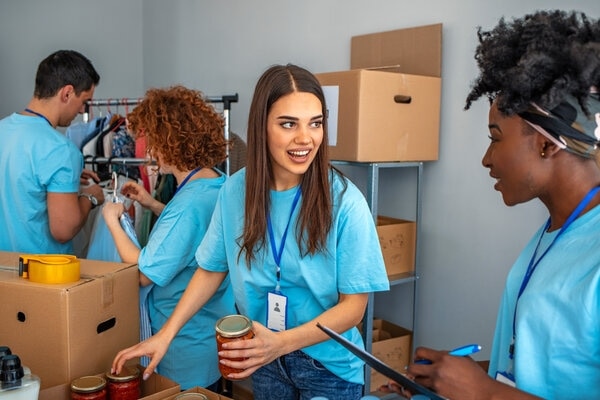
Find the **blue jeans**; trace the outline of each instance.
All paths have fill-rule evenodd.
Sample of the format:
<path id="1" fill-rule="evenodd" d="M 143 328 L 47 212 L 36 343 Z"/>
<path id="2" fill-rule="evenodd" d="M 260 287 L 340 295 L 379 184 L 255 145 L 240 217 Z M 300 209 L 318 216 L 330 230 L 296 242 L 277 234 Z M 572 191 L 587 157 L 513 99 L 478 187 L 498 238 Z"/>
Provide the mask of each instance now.
<path id="1" fill-rule="evenodd" d="M 321 396 L 331 400 L 357 400 L 361 398 L 363 390 L 363 385 L 349 382 L 338 377 L 325 368 L 321 363 L 313 359 L 301 351 L 295 351 L 276 360 L 254 372 L 252 376 L 252 381 L 254 400 L 309 400 L 317 396 Z"/>

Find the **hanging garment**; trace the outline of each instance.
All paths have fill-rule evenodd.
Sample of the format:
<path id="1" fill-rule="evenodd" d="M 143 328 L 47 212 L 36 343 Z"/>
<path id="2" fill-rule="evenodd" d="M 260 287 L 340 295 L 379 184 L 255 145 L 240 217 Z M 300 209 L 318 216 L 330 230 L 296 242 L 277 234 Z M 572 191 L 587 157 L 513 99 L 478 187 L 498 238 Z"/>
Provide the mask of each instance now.
<path id="1" fill-rule="evenodd" d="M 79 122 L 71 124 L 65 131 L 65 136 L 71 140 L 81 151 L 84 145 L 93 137 L 100 133 L 104 129 L 110 118 L 110 114 L 104 117 L 97 117 L 88 122 Z"/>
<path id="2" fill-rule="evenodd" d="M 127 131 L 125 124 L 123 124 L 114 131 L 111 138 L 112 143 L 110 157 L 128 158 L 132 158 L 136 156 L 136 143 L 134 139 Z M 130 166 L 114 164 L 112 170 L 136 180 L 141 178 L 140 169 L 136 166 Z"/>
<path id="3" fill-rule="evenodd" d="M 90 259 L 106 261 L 122 262 L 113 238 L 100 211 L 94 217 L 94 223 L 90 239 L 86 258 Z M 115 171 L 112 174 L 112 181 L 111 188 L 105 189 L 105 202 L 114 202 L 123 203 L 128 209 L 127 204 L 131 201 L 118 193 L 121 186 L 128 178 L 118 175 Z M 137 247 L 141 248 L 135 229 L 133 221 L 128 212 L 121 214 L 120 221 L 121 226 L 128 236 Z"/>

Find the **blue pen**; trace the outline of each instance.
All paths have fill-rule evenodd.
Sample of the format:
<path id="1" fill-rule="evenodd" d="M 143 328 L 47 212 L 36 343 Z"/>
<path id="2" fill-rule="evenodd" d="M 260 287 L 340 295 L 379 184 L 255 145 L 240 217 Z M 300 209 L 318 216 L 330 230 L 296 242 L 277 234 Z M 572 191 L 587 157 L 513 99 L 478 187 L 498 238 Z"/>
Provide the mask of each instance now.
<path id="1" fill-rule="evenodd" d="M 467 356 L 475 353 L 481 350 L 481 346 L 477 344 L 470 344 L 468 345 L 462 346 L 454 349 L 449 352 L 450 355 L 457 356 Z M 415 361 L 415 364 L 431 364 L 431 361 L 426 359 L 420 359 Z"/>

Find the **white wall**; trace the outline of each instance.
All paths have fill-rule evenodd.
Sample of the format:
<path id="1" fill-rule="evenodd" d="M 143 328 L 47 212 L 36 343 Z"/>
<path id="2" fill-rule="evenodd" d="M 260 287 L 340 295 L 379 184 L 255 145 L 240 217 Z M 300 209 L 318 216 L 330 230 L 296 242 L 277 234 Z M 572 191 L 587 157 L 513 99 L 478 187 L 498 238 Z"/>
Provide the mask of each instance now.
<path id="1" fill-rule="evenodd" d="M 0 116 L 23 109 L 33 94 L 35 74 L 40 61 L 53 52 L 60 49 L 70 49 L 79 51 L 91 60 L 101 77 L 99 85 L 95 92 L 95 98 L 117 98 L 142 96 L 144 92 L 143 79 L 142 0 L 105 0 L 101 1 L 79 0 L 54 0 L 50 1 L 38 0 L 0 0 Z"/>
<path id="2" fill-rule="evenodd" d="M 95 97 L 130 97 L 142 95 L 145 88 L 180 83 L 202 90 L 206 95 L 239 94 L 239 102 L 232 106 L 231 129 L 245 137 L 246 118 L 254 84 L 265 68 L 274 63 L 297 63 L 315 72 L 323 72 L 349 69 L 350 36 L 433 23 L 443 23 L 443 63 L 442 114 L 439 161 L 425 164 L 425 174 L 421 250 L 421 276 L 418 297 L 417 344 L 446 349 L 469 342 L 478 342 L 485 347 L 479 359 L 488 358 L 498 301 L 506 274 L 515 257 L 533 232 L 546 218 L 545 211 L 537 202 L 510 208 L 505 206 L 480 161 L 487 144 L 487 105 L 482 99 L 467 112 L 463 111 L 464 100 L 477 71 L 473 58 L 477 26 L 492 27 L 501 16 L 518 16 L 538 8 L 568 7 L 582 10 L 596 18 L 600 16 L 600 3 L 596 0 L 573 0 L 566 5 L 564 1 L 506 0 L 502 2 L 486 2 L 478 0 L 425 0 L 418 2 L 391 0 L 366 1 L 360 0 L 228 0 L 130 0 L 126 1 L 54 0 L 0 0 L 0 94 L 0 111 L 3 115 L 22 108 L 32 93 L 34 69 L 41 58 L 57 48 L 74 48 L 89 56 L 103 77 Z M 409 294 L 395 286 L 391 293 L 376 297 L 377 314 L 394 321 L 403 321 Z M 381 212 L 393 216 L 403 206 L 395 199 L 406 195 L 392 183 L 403 180 L 400 174 L 388 172 L 380 201 Z"/>

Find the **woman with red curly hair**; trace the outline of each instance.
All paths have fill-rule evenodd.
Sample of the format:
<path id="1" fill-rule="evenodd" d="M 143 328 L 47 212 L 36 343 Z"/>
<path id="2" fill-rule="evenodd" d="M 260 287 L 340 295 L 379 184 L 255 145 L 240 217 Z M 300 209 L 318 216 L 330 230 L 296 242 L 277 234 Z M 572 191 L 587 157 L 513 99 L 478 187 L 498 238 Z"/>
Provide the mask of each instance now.
<path id="1" fill-rule="evenodd" d="M 140 271 L 140 286 L 153 285 L 148 296 L 148 307 L 152 333 L 156 333 L 172 313 L 198 266 L 194 254 L 204 236 L 217 200 L 217 195 L 226 177 L 214 167 L 225 160 L 227 143 L 223 135 L 224 120 L 204 98 L 200 92 L 179 86 L 169 88 L 148 90 L 142 102 L 127 116 L 129 129 L 136 137 L 145 136 L 148 154 L 155 160 L 161 173 L 173 175 L 178 185 L 173 197 L 166 205 L 153 198 L 140 184 L 129 182 L 124 184 L 120 192 L 158 215 L 145 247 L 140 250 L 121 227 L 119 219 L 125 210 L 121 203 L 106 203 L 102 212 L 123 262 L 137 263 Z M 216 321 L 222 316 L 236 313 L 228 277 L 203 308 L 193 315 L 175 338 L 158 367 L 157 372 L 179 383 L 184 390 L 197 385 L 217 391 L 220 378 L 214 329 Z"/>

